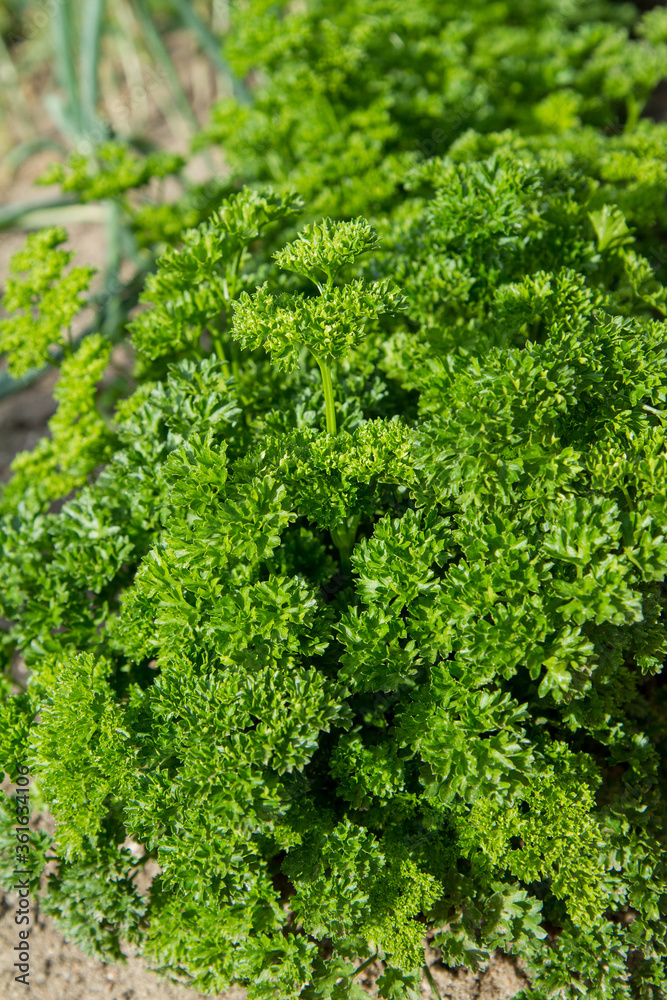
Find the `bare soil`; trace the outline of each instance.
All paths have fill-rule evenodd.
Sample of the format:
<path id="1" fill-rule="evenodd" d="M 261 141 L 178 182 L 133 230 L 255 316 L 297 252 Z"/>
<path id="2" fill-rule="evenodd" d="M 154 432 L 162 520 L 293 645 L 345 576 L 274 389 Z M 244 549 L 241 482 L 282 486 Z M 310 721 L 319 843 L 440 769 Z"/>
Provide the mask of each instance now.
<path id="1" fill-rule="evenodd" d="M 74 945 L 67 943 L 50 919 L 38 915 L 30 937 L 30 984 L 28 988 L 14 981 L 14 947 L 17 942 L 13 911 L 16 904 L 16 897 L 4 894 L 0 918 L 0 993 L 7 1000 L 19 1000 L 28 996 L 37 1000 L 196 1000 L 200 995 L 193 990 L 163 981 L 149 971 L 138 957 L 129 957 L 125 965 L 109 964 L 87 957 Z M 242 1000 L 245 996 L 244 991 L 232 990 L 225 996 L 225 1000 Z"/>

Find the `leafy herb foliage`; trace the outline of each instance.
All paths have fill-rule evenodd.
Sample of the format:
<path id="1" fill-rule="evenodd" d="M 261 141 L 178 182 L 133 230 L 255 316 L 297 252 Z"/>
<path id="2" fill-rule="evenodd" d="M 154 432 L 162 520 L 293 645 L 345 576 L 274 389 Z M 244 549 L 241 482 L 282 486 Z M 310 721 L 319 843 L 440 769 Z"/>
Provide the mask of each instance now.
<path id="1" fill-rule="evenodd" d="M 311 3 L 279 20 L 266 3 L 250 2 L 233 42 L 237 69 L 264 68 L 252 106 L 220 109 L 209 134 L 222 135 L 248 176 L 276 187 L 245 185 L 162 255 L 132 326 L 138 384 L 107 426 L 95 408 L 95 390 L 109 355 L 103 338 L 88 337 L 64 359 L 52 439 L 18 460 L 1 502 L 3 652 L 21 652 L 32 672 L 26 691 L 5 690 L 0 722 L 0 761 L 9 775 L 27 761 L 36 779 L 35 793 L 57 816 L 58 872 L 50 876 L 45 904 L 82 946 L 105 957 L 120 957 L 122 939 L 136 941 L 158 968 L 210 993 L 241 981 L 254 997 L 359 998 L 356 968 L 375 957 L 384 965 L 377 988 L 387 1000 L 417 996 L 427 933 L 448 964 L 482 968 L 496 947 L 521 957 L 530 979 L 522 998 L 660 998 L 666 985 L 665 700 L 661 671 L 667 648 L 663 587 L 667 568 L 667 342 L 664 335 L 665 127 L 637 119 L 663 58 L 664 18 L 649 14 L 628 39 L 629 8 L 590 3 L 475 4 L 465 20 L 449 4 Z M 41 357 L 79 307 L 80 280 L 67 281 L 58 232 L 35 237 L 14 268 L 29 275 L 8 294 L 7 345 L 19 366 L 32 348 L 21 325 L 40 288 L 54 300 L 39 322 Z M 414 156 L 416 139 L 458 102 L 465 113 L 448 121 L 445 156 Z M 134 871 L 153 860 L 161 870 L 146 896 L 135 890 Z M 11 844 L 11 802 L 0 813 L 0 844 Z M 35 881 L 49 838 L 34 835 Z M 607 136 L 601 127 L 622 110 L 624 130 Z M 145 847 L 140 861 L 123 846 L 128 836 Z M 326 142 L 313 126 L 327 108 Z"/>

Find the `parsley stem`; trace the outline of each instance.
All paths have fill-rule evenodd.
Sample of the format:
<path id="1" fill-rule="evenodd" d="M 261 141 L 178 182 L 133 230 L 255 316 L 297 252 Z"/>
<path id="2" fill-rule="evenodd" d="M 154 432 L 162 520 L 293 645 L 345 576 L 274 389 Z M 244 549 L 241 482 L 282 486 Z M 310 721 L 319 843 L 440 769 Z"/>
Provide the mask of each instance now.
<path id="1" fill-rule="evenodd" d="M 441 1000 L 441 995 L 436 984 L 429 967 L 427 963 L 423 967 L 423 971 L 431 989 L 436 1000 Z"/>
<path id="2" fill-rule="evenodd" d="M 341 568 L 344 574 L 348 575 L 352 572 L 351 555 L 355 546 L 357 530 L 361 519 L 359 514 L 355 514 L 350 517 L 344 522 L 330 529 L 331 538 L 339 553 Z"/>
<path id="3" fill-rule="evenodd" d="M 236 341 L 232 341 L 231 347 L 232 363 L 232 374 L 237 384 L 240 379 L 240 355 L 238 343 Z"/>
<path id="4" fill-rule="evenodd" d="M 318 360 L 322 381 L 325 403 L 326 425 L 328 434 L 336 435 L 337 431 L 333 392 L 330 366 L 329 366 Z"/>
<path id="5" fill-rule="evenodd" d="M 378 952 L 376 952 L 368 958 L 359 966 L 355 969 L 353 974 L 353 978 L 366 969 L 370 965 L 378 958 Z"/>
<path id="6" fill-rule="evenodd" d="M 228 360 L 225 354 L 223 343 L 223 317 L 220 313 L 216 326 L 210 325 L 209 330 L 213 348 L 217 358 L 224 363 L 224 368 L 225 378 L 229 378 L 229 369 Z"/>
<path id="7" fill-rule="evenodd" d="M 631 95 L 626 98 L 626 113 L 625 132 L 630 132 L 635 128 L 639 120 L 642 108 L 640 103 L 636 96 Z"/>

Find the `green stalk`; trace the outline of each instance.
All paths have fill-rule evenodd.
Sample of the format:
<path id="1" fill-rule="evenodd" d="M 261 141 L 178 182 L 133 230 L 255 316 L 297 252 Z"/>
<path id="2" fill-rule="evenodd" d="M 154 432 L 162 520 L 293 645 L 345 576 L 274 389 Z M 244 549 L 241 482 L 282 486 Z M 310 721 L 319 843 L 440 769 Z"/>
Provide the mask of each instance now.
<path id="1" fill-rule="evenodd" d="M 360 515 L 356 514 L 348 518 L 347 521 L 335 527 L 330 529 L 331 538 L 339 553 L 341 568 L 346 575 L 351 574 L 352 569 L 351 560 L 351 556 L 356 540 L 356 535 L 360 520 Z"/>
<path id="2" fill-rule="evenodd" d="M 65 112 L 71 126 L 80 134 L 81 130 L 81 124 L 78 86 L 75 72 L 74 47 L 74 40 L 76 36 L 73 20 L 73 6 L 71 0 L 65 0 L 57 4 L 53 16 L 53 40 L 57 79 L 60 87 L 65 91 L 66 97 Z"/>
<path id="3" fill-rule="evenodd" d="M 368 958 L 359 966 L 355 970 L 353 974 L 353 978 L 366 969 L 370 965 L 378 958 L 378 951 Z"/>
<path id="4" fill-rule="evenodd" d="M 5 372 L 0 373 L 0 400 L 34 384 L 40 376 L 48 370 L 47 365 L 43 368 L 30 370 L 22 376 L 16 379 Z"/>
<path id="5" fill-rule="evenodd" d="M 238 79 L 225 59 L 222 54 L 222 46 L 220 40 L 215 37 L 193 8 L 191 0 L 171 0 L 171 6 L 178 14 L 183 22 L 199 40 L 201 48 L 208 57 L 220 75 L 226 78 L 233 94 L 241 104 L 251 104 L 249 92 L 244 83 Z"/>
<path id="6" fill-rule="evenodd" d="M 634 510 L 634 505 L 632 501 L 626 485 L 622 482 L 620 485 L 621 490 L 628 505 L 628 508 L 630 511 Z"/>
<path id="7" fill-rule="evenodd" d="M 331 373 L 331 367 L 318 360 L 318 364 L 321 372 L 322 382 L 325 401 L 325 408 L 327 432 L 336 436 L 337 430 Z"/>
<path id="8" fill-rule="evenodd" d="M 425 964 L 423 968 L 426 978 L 433 993 L 437 1000 L 441 1000 L 441 996 L 436 983 L 427 964 Z"/>
<path id="9" fill-rule="evenodd" d="M 236 341 L 232 341 L 231 345 L 232 365 L 232 374 L 238 385 L 240 379 L 240 352 L 238 343 Z"/>
<path id="10" fill-rule="evenodd" d="M 639 100 L 636 95 L 629 95 L 626 99 L 626 116 L 625 131 L 628 132 L 633 131 L 637 126 L 640 116 L 642 108 Z"/>
<path id="11" fill-rule="evenodd" d="M 0 229 L 8 228 L 17 224 L 23 216 L 34 211 L 73 206 L 77 204 L 78 199 L 76 194 L 66 194 L 53 197 L 40 201 L 16 202 L 0 210 Z"/>
<path id="12" fill-rule="evenodd" d="M 210 326 L 209 330 L 211 337 L 214 350 L 218 359 L 224 363 L 224 372 L 226 380 L 230 376 L 228 360 L 225 353 L 223 343 L 223 318 L 222 313 L 218 317 L 216 326 Z"/>
<path id="13" fill-rule="evenodd" d="M 143 40 L 152 57 L 163 69 L 168 79 L 175 103 L 181 116 L 188 125 L 196 129 L 198 123 L 181 83 L 172 59 L 154 23 L 146 0 L 135 0 L 134 9 L 143 33 Z"/>
<path id="14" fill-rule="evenodd" d="M 96 113 L 98 97 L 98 68 L 101 34 L 105 0 L 86 0 L 82 9 L 82 20 L 79 58 L 80 72 L 80 109 L 81 121 L 86 130 L 93 130 L 97 123 Z"/>
<path id="15" fill-rule="evenodd" d="M 42 137 L 34 137 L 25 140 L 14 146 L 0 161 L 0 165 L 12 171 L 16 170 L 20 166 L 30 157 L 36 152 L 40 152 L 45 149 L 53 149 L 57 151 L 61 154 L 65 153 L 66 149 L 61 142 L 54 138 Z M 26 115 L 25 122 L 30 121 Z"/>

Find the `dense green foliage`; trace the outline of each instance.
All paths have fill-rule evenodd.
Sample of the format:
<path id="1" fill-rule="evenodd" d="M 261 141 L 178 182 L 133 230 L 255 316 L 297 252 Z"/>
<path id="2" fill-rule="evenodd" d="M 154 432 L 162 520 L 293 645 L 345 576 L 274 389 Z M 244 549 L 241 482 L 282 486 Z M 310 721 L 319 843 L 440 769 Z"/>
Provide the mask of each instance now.
<path id="1" fill-rule="evenodd" d="M 383 964 L 379 993 L 390 1000 L 418 997 L 426 934 L 448 964 L 481 968 L 496 947 L 521 957 L 530 980 L 521 997 L 659 1000 L 667 983 L 665 817 L 667 731 L 661 669 L 667 650 L 664 585 L 667 568 L 667 340 L 664 335 L 667 127 L 638 117 L 665 60 L 666 16 L 660 10 L 633 27 L 633 8 L 594 2 L 474 3 L 468 15 L 448 3 L 312 2 L 280 18 L 266 1 L 245 4 L 228 54 L 255 89 L 251 106 L 223 103 L 209 128 L 237 169 L 237 189 L 192 229 L 183 204 L 170 209 L 168 241 L 131 326 L 137 385 L 107 425 L 94 405 L 109 346 L 97 335 L 72 344 L 65 335 L 86 284 L 59 249 L 61 232 L 42 233 L 17 260 L 2 333 L 17 370 L 36 350 L 63 359 L 51 439 L 15 461 L 15 475 L 1 496 L 3 656 L 21 653 L 33 673 L 25 692 L 3 679 L 0 762 L 7 774 L 29 762 L 35 799 L 55 814 L 58 871 L 50 876 L 44 904 L 81 946 L 113 959 L 129 938 L 166 974 L 183 975 L 205 993 L 241 981 L 255 998 L 359 998 L 356 966 L 375 957 Z M 147 894 L 137 892 L 133 874 L 151 860 L 161 867 Z M 11 844 L 11 801 L 0 812 L 0 845 Z M 49 838 L 34 835 L 34 884 Z M 444 130 L 433 148 L 418 143 L 437 128 Z M 116 192 L 142 180 L 129 170 Z"/>
<path id="2" fill-rule="evenodd" d="M 236 32 L 225 48 L 230 62 L 239 75 L 251 71 L 256 82 L 252 106 L 240 107 L 232 100 L 220 104 L 204 137 L 223 142 L 227 158 L 247 178 L 294 186 L 304 196 L 310 214 L 367 215 L 393 203 L 407 167 L 420 157 L 443 154 L 455 137 L 470 127 L 485 133 L 513 126 L 523 133 L 548 135 L 585 124 L 605 129 L 625 121 L 633 127 L 652 89 L 664 72 L 667 34 L 664 12 L 649 14 L 642 32 L 629 39 L 629 28 L 635 18 L 632 6 L 589 0 L 520 0 L 462 5 L 446 0 L 400 3 L 395 0 L 312 0 L 283 17 L 274 0 L 249 0 L 237 6 Z"/>

